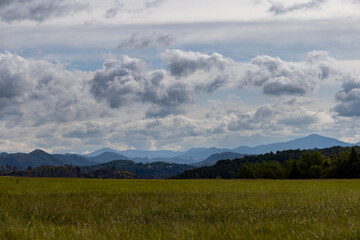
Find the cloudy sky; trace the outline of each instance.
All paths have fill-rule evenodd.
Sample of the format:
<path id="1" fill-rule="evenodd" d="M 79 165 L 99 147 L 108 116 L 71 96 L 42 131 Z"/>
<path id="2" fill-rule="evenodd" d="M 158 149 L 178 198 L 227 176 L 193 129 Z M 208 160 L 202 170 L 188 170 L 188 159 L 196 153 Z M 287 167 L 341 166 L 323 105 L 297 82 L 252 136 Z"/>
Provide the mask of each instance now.
<path id="1" fill-rule="evenodd" d="M 107 146 L 118 149 L 159 149 L 186 150 L 192 147 L 217 147 L 232 148 L 244 145 L 250 146 L 293 139 L 315 133 L 355 143 L 360 141 L 360 1 L 354 0 L 199 0 L 195 1 L 161 0 L 52 0 L 0 0 L 0 151 L 17 152 L 41 148 L 50 152 L 70 152 L 83 153 Z"/>

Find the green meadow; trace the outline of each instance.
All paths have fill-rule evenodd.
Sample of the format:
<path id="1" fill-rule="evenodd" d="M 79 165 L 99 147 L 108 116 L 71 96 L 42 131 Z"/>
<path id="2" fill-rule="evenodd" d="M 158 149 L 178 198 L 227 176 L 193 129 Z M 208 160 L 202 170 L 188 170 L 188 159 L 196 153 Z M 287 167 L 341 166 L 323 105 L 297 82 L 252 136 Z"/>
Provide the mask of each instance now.
<path id="1" fill-rule="evenodd" d="M 4 177 L 0 179 L 0 239 L 206 239 L 360 239 L 360 180 L 218 180 L 119 180 L 23 178 Z"/>

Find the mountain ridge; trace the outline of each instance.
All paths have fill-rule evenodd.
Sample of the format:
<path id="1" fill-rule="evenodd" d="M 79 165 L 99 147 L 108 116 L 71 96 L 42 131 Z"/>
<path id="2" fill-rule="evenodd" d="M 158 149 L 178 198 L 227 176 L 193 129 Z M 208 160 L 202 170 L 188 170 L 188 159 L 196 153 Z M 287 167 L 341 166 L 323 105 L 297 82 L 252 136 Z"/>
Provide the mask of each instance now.
<path id="1" fill-rule="evenodd" d="M 136 157 L 138 162 L 141 158 L 150 163 L 152 159 L 161 159 L 166 162 L 166 159 L 170 160 L 171 158 L 180 160 L 184 158 L 184 163 L 189 164 L 195 164 L 209 158 L 214 154 L 217 154 L 227 152 L 242 154 L 263 154 L 269 152 L 273 152 L 292 149 L 305 149 L 324 148 L 336 146 L 354 146 L 355 144 L 343 142 L 334 138 L 327 137 L 316 134 L 311 134 L 307 136 L 283 142 L 275 142 L 275 143 L 259 145 L 254 147 L 242 146 L 231 149 L 211 147 L 209 148 L 192 148 L 183 152 L 176 152 L 169 150 L 158 150 L 152 151 L 148 150 L 133 150 L 119 151 L 108 148 L 102 148 L 122 154 L 130 159 L 135 159 Z M 172 157 L 150 157 L 161 155 L 162 154 Z M 130 157 L 126 153 L 133 153 Z M 98 150 L 90 154 L 98 152 Z"/>
<path id="2" fill-rule="evenodd" d="M 293 149 L 304 149 L 327 148 L 335 146 L 354 146 L 355 144 L 343 142 L 334 138 L 325 137 L 317 134 L 310 134 L 310 135 L 285 142 L 280 142 L 252 147 L 246 146 L 242 146 L 232 149 L 218 148 L 214 147 L 208 148 L 192 148 L 183 152 L 177 152 L 169 150 L 159 150 L 155 151 L 139 150 L 132 150 L 120 151 L 109 148 L 103 148 L 86 155 L 68 154 L 50 154 L 38 149 L 28 153 L 6 153 L 4 152 L 0 154 L 0 166 L 4 167 L 8 164 L 13 167 L 20 168 L 35 167 L 43 165 L 50 165 L 57 166 L 69 164 L 69 165 L 88 166 L 98 163 L 104 163 L 116 160 L 131 160 L 139 163 L 161 162 L 182 164 L 186 164 L 196 166 L 209 166 L 216 163 L 218 160 L 239 158 L 244 155 L 254 155 Z M 120 153 L 126 153 L 132 157 L 126 155 Z"/>

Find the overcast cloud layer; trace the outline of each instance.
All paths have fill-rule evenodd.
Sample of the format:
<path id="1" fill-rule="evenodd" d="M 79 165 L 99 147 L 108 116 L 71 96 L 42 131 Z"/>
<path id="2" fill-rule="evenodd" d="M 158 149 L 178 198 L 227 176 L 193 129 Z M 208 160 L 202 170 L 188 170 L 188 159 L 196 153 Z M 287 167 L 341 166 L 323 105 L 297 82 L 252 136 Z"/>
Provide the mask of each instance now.
<path id="1" fill-rule="evenodd" d="M 314 132 L 352 142 L 360 141 L 358 120 L 360 116 L 360 63 L 358 46 L 360 42 L 359 27 L 360 4 L 351 0 L 271 0 L 223 1 L 220 6 L 217 1 L 134 0 L 72 1 L 15 0 L 0 2 L 0 151 L 28 151 L 37 148 L 58 152 L 86 152 L 105 146 L 121 149 L 162 149 L 183 150 L 192 147 L 237 147 L 244 144 L 253 145 L 291 139 Z"/>

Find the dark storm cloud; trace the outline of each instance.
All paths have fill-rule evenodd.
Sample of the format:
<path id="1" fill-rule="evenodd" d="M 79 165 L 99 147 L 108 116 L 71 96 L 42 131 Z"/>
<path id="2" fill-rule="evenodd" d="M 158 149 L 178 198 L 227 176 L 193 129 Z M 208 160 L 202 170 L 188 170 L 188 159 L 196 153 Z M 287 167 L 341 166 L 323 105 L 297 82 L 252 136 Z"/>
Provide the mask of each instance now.
<path id="1" fill-rule="evenodd" d="M 334 110 L 341 116 L 350 117 L 355 117 L 353 116 L 359 117 L 360 115 L 360 80 L 349 76 L 347 81 L 342 85 L 343 90 L 337 93 L 336 96 L 336 101 L 339 103 L 335 106 Z"/>
<path id="2" fill-rule="evenodd" d="M 271 6 L 268 11 L 273 13 L 277 15 L 285 14 L 289 12 L 300 10 L 304 10 L 318 8 L 328 0 L 312 0 L 305 3 L 297 3 L 289 6 L 285 6 L 285 5 L 279 2 L 273 0 L 269 0 L 269 2 L 271 5 Z"/>
<path id="3" fill-rule="evenodd" d="M 139 34 L 135 33 L 128 39 L 122 41 L 117 47 L 118 48 L 132 48 L 136 49 L 153 48 L 159 48 L 166 47 L 170 45 L 174 42 L 174 38 L 171 35 L 167 34 L 156 34 L 141 36 Z"/>
<path id="4" fill-rule="evenodd" d="M 89 7 L 85 4 L 71 1 L 63 0 L 50 0 L 52 1 L 44 0 L 6 0 L 0 2 L 0 20 L 10 23 L 14 21 L 31 20 L 41 22 L 47 19 L 54 17 L 64 16 L 73 13 L 84 10 Z"/>

